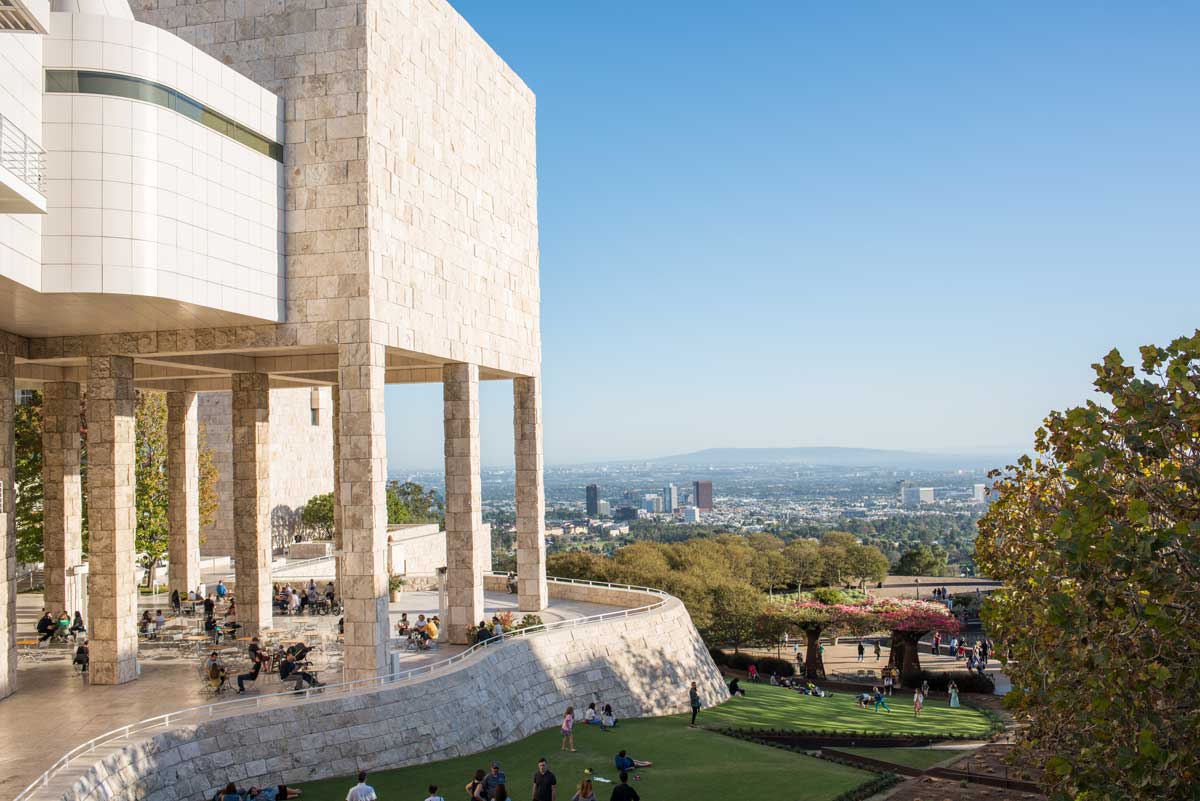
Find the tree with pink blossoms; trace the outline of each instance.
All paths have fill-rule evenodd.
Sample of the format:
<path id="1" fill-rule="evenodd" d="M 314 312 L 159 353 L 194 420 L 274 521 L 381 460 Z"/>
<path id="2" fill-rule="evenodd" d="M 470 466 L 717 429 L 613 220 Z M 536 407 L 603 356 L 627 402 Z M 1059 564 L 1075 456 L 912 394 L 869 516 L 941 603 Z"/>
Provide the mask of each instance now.
<path id="1" fill-rule="evenodd" d="M 898 599 L 880 599 L 872 602 L 865 608 L 865 614 L 871 618 L 875 630 L 887 630 L 891 632 L 891 651 L 888 664 L 899 668 L 902 679 L 906 681 L 920 673 L 918 645 L 921 638 L 931 632 L 939 632 L 944 635 L 957 633 L 960 629 L 960 622 L 944 605 L 934 602 Z"/>
<path id="2" fill-rule="evenodd" d="M 815 600 L 805 600 L 781 603 L 770 607 L 766 614 L 777 619 L 782 627 L 804 633 L 806 640 L 804 671 L 807 678 L 824 678 L 824 670 L 820 652 L 820 639 L 823 634 L 865 634 L 873 629 L 873 620 L 864 604 L 846 603 L 825 604 Z"/>

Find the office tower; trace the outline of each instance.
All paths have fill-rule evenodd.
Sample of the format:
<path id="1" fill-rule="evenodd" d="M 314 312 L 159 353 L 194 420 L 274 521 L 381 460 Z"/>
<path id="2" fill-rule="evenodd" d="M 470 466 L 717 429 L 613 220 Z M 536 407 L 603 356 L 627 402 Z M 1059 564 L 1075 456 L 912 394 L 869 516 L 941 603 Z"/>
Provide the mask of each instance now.
<path id="1" fill-rule="evenodd" d="M 599 517 L 599 489 L 597 484 L 589 484 L 586 488 L 586 513 L 588 517 Z"/>
<path id="2" fill-rule="evenodd" d="M 711 481 L 695 481 L 693 485 L 693 501 L 695 506 L 701 511 L 711 511 L 713 508 L 713 490 Z"/>
<path id="3" fill-rule="evenodd" d="M 696 524 L 701 522 L 701 514 L 699 508 L 692 506 L 683 507 L 683 521 L 686 523 Z"/>
<path id="4" fill-rule="evenodd" d="M 599 500 L 597 505 L 598 507 L 598 516 L 602 518 L 611 516 L 611 511 L 609 502 L 605 500 Z"/>
<path id="5" fill-rule="evenodd" d="M 644 496 L 644 509 L 649 513 L 662 513 L 664 504 L 662 497 L 656 494 L 648 494 Z"/>
<path id="6" fill-rule="evenodd" d="M 920 503 L 933 503 L 935 500 L 935 492 L 934 488 L 928 487 L 919 488 L 919 497 Z"/>
<path id="7" fill-rule="evenodd" d="M 670 514 L 675 512 L 679 505 L 678 500 L 678 489 L 673 483 L 669 483 L 663 489 L 662 495 L 663 505 L 663 512 Z"/>
<path id="8" fill-rule="evenodd" d="M 974 484 L 973 489 L 972 502 L 978 504 L 982 504 L 986 502 L 986 484 Z"/>

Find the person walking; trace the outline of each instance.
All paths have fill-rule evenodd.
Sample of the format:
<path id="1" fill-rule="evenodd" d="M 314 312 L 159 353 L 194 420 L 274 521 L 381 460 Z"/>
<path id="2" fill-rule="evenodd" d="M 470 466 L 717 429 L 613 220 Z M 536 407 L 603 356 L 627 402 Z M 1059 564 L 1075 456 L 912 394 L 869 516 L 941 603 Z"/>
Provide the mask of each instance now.
<path id="1" fill-rule="evenodd" d="M 493 761 L 490 766 L 490 772 L 484 777 L 483 784 L 483 791 L 482 795 L 484 799 L 496 799 L 498 796 L 498 789 L 503 788 L 506 784 L 506 776 L 500 769 L 500 763 L 497 761 Z"/>
<path id="2" fill-rule="evenodd" d="M 864 644 L 861 639 L 860 639 L 857 645 L 857 660 L 860 664 L 864 661 L 865 655 L 865 648 Z"/>
<path id="3" fill-rule="evenodd" d="M 374 789 L 370 785 L 366 784 L 367 775 L 367 771 L 360 771 L 357 776 L 358 782 L 355 786 L 350 789 L 346 797 L 346 801 L 376 801 L 377 797 Z"/>
<path id="4" fill-rule="evenodd" d="M 875 660 L 879 661 L 881 657 L 881 645 L 877 639 L 874 643 L 874 652 Z"/>
<path id="5" fill-rule="evenodd" d="M 701 708 L 701 702 L 698 690 L 697 683 L 692 681 L 689 691 L 689 698 L 691 709 L 691 718 L 690 727 L 694 728 L 696 723 L 697 714 Z"/>
<path id="6" fill-rule="evenodd" d="M 561 728 L 562 738 L 562 746 L 560 750 L 574 752 L 576 751 L 573 741 L 574 711 L 572 706 L 568 706 L 562 720 Z"/>
<path id="7" fill-rule="evenodd" d="M 543 757 L 538 760 L 537 769 L 533 777 L 533 786 L 532 801 L 557 801 L 556 776 L 549 770 L 547 760 Z"/>
<path id="8" fill-rule="evenodd" d="M 872 688 L 872 695 L 874 707 L 874 711 L 878 712 L 881 706 L 885 711 L 889 713 L 892 711 L 886 702 L 884 694 L 880 690 L 878 686 Z"/>
<path id="9" fill-rule="evenodd" d="M 919 688 L 914 691 L 913 700 L 913 705 L 914 717 L 919 717 L 923 707 L 924 696 Z"/>
<path id="10" fill-rule="evenodd" d="M 640 801 L 640 797 L 636 790 L 628 784 L 629 777 L 627 772 L 621 772 L 619 775 L 619 783 L 615 785 L 610 796 L 610 801 Z"/>
<path id="11" fill-rule="evenodd" d="M 479 768 L 476 771 L 472 780 L 464 788 L 468 795 L 471 801 L 489 801 L 488 796 L 484 795 L 484 782 L 486 775 L 484 768 Z"/>

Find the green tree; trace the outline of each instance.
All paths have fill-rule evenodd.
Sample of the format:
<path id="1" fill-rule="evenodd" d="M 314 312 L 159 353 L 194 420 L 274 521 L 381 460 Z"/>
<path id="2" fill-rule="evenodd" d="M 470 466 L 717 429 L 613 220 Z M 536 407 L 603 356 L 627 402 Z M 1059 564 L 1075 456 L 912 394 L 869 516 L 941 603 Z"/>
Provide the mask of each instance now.
<path id="1" fill-rule="evenodd" d="M 157 562 L 167 553 L 169 528 L 168 517 L 167 441 L 166 422 L 167 410 L 164 393 L 138 391 L 135 409 L 135 471 L 136 523 L 135 548 L 147 569 L 147 582 L 150 587 L 156 582 Z"/>
<path id="2" fill-rule="evenodd" d="M 944 549 L 937 545 L 930 546 L 923 544 L 909 550 L 904 551 L 891 571 L 893 575 L 918 576 L 942 576 L 946 569 L 946 554 Z"/>
<path id="3" fill-rule="evenodd" d="M 1036 436 L 1037 459 L 1025 457 L 997 478 L 998 497 L 979 524 L 976 560 L 981 570 L 1005 584 L 984 603 L 984 620 L 1001 645 L 1014 690 L 1005 701 L 1022 721 L 1021 757 L 1044 765 L 1044 781 L 1052 799 L 1179 801 L 1195 798 L 1200 778 L 1200 717 L 1196 713 L 1200 681 L 1195 659 L 1200 650 L 1200 417 L 1200 335 L 1199 331 L 1164 347 L 1142 347 L 1140 372 L 1127 365 L 1115 349 L 1094 367 L 1103 401 L 1049 414 Z"/>
<path id="4" fill-rule="evenodd" d="M 413 482 L 401 482 L 393 480 L 386 484 L 386 495 L 388 523 L 392 525 L 415 523 L 441 523 L 444 518 L 444 508 L 441 500 L 434 490 L 427 490 L 420 484 Z"/>
<path id="5" fill-rule="evenodd" d="M 325 537 L 332 537 L 334 532 L 334 494 L 331 492 L 311 497 L 301 510 L 300 515 L 300 522 L 306 528 L 315 530 Z"/>
<path id="6" fill-rule="evenodd" d="M 43 460 L 41 442 L 42 425 L 41 408 L 41 393 L 35 393 L 30 402 L 17 405 L 14 411 L 15 488 L 16 546 L 18 561 L 32 563 L 41 561 L 43 552 Z"/>
<path id="7" fill-rule="evenodd" d="M 758 630 L 760 617 L 764 610 L 764 598 L 760 592 L 746 583 L 723 583 L 712 586 L 708 592 L 711 604 L 711 618 L 701 634 L 708 643 L 723 646 L 732 646 L 736 652 L 743 646 L 753 641 Z"/>
<path id="8" fill-rule="evenodd" d="M 198 458 L 199 478 L 199 509 L 200 525 L 202 529 L 216 524 L 216 517 L 219 506 L 219 499 L 217 489 L 219 478 L 219 470 L 216 465 L 214 450 L 206 445 L 207 441 L 205 427 L 201 424 L 199 428 L 198 440 L 199 444 Z"/>
<path id="9" fill-rule="evenodd" d="M 788 563 L 789 571 L 789 579 L 800 588 L 818 586 L 823 580 L 825 571 L 824 557 L 818 544 L 810 540 L 797 540 L 788 544 L 784 549 L 783 554 Z"/>
<path id="10" fill-rule="evenodd" d="M 860 588 L 864 588 L 867 581 L 880 582 L 886 577 L 889 565 L 887 559 L 877 547 L 869 545 L 854 545 L 846 549 L 847 565 L 847 574 L 859 584 Z"/>

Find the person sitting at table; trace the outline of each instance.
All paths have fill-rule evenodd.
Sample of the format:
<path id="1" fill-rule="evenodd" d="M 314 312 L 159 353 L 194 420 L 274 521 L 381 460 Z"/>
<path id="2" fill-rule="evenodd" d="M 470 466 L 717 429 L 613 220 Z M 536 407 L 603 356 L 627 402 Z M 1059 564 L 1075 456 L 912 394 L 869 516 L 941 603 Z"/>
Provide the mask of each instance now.
<path id="1" fill-rule="evenodd" d="M 297 590 L 293 590 L 294 595 L 298 596 L 299 602 L 299 613 L 303 614 L 305 611 L 309 603 L 309 598 L 306 592 L 301 592 Z"/>
<path id="2" fill-rule="evenodd" d="M 60 641 L 65 642 L 70 638 L 71 615 L 64 609 L 57 618 L 55 635 Z"/>
<path id="3" fill-rule="evenodd" d="M 204 598 L 203 605 L 204 614 L 207 616 L 212 616 L 215 614 L 216 602 L 211 593 L 208 596 Z"/>
<path id="4" fill-rule="evenodd" d="M 259 654 L 262 650 L 259 638 L 257 637 L 252 637 L 247 649 L 248 657 L 253 661 L 258 658 Z"/>
<path id="5" fill-rule="evenodd" d="M 80 665 L 81 672 L 85 673 L 88 672 L 89 662 L 90 661 L 88 640 L 85 638 L 77 648 L 73 660 L 73 664 Z"/>
<path id="6" fill-rule="evenodd" d="M 302 601 L 298 592 L 294 589 L 291 589 L 288 604 L 288 609 L 289 613 L 294 615 L 299 614 L 302 608 Z"/>
<path id="7" fill-rule="evenodd" d="M 240 674 L 236 677 L 237 687 L 237 693 L 241 694 L 245 693 L 245 681 L 256 681 L 262 668 L 265 655 L 255 652 L 251 658 L 251 668 L 249 672 Z"/>
<path id="8" fill-rule="evenodd" d="M 48 610 L 44 610 L 44 614 L 39 620 L 37 624 L 37 631 L 39 635 L 39 643 L 48 641 L 54 634 L 56 626 L 56 622 L 54 617 Z"/>
<path id="9" fill-rule="evenodd" d="M 161 609 L 156 611 L 154 621 L 154 634 L 159 634 L 165 625 L 166 619 Z"/>
<path id="10" fill-rule="evenodd" d="M 144 636 L 149 637 L 151 634 L 153 623 L 149 610 L 143 611 L 143 613 L 139 622 L 139 633 Z"/>
<path id="11" fill-rule="evenodd" d="M 291 654 L 287 654 L 280 664 L 279 673 L 281 681 L 295 681 L 294 689 L 298 691 L 306 684 L 311 687 L 321 687 L 325 685 L 319 682 L 311 673 L 299 669 Z"/>
<path id="12" fill-rule="evenodd" d="M 232 617 L 236 617 L 236 600 L 231 597 L 226 611 L 224 617 L 227 619 Z"/>
<path id="13" fill-rule="evenodd" d="M 178 616 L 181 611 L 181 601 L 180 594 L 177 588 L 172 590 L 170 597 L 170 605 L 174 615 Z"/>
<path id="14" fill-rule="evenodd" d="M 301 663 L 306 661 L 308 654 L 314 649 L 301 641 L 297 641 L 292 646 L 288 647 L 287 651 L 293 658 L 296 662 Z"/>
<path id="15" fill-rule="evenodd" d="M 79 633 L 86 633 L 86 627 L 82 618 L 81 612 L 77 610 L 75 613 L 73 622 L 70 629 L 70 632 L 76 639 Z"/>
<path id="16" fill-rule="evenodd" d="M 402 612 L 401 616 L 396 626 L 398 636 L 402 637 L 408 635 L 410 628 L 410 623 L 407 612 Z"/>
<path id="17" fill-rule="evenodd" d="M 615 766 L 618 771 L 627 771 L 634 767 L 650 767 L 654 762 L 634 759 L 628 756 L 625 750 L 620 750 L 614 758 L 614 762 Z"/>
<path id="18" fill-rule="evenodd" d="M 491 631 L 484 620 L 480 620 L 477 626 L 475 638 L 476 645 L 478 644 L 486 642 L 492 638 Z"/>
<path id="19" fill-rule="evenodd" d="M 217 621 L 213 615 L 208 615 L 205 620 L 204 625 L 204 630 L 207 635 L 211 636 L 216 644 L 220 643 L 222 635 L 222 631 L 221 624 Z"/>
<path id="20" fill-rule="evenodd" d="M 227 670 L 217 651 L 213 651 L 205 661 L 203 670 L 206 678 L 210 681 L 217 682 L 216 687 L 218 691 L 223 687 L 227 680 Z"/>
<path id="21" fill-rule="evenodd" d="M 325 590 L 325 597 L 329 604 L 332 606 L 335 600 L 336 592 L 334 583 L 331 581 L 327 583 Z"/>

